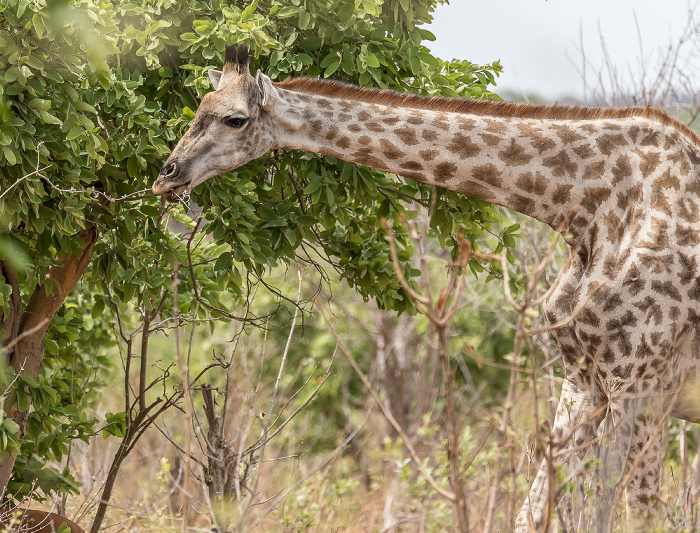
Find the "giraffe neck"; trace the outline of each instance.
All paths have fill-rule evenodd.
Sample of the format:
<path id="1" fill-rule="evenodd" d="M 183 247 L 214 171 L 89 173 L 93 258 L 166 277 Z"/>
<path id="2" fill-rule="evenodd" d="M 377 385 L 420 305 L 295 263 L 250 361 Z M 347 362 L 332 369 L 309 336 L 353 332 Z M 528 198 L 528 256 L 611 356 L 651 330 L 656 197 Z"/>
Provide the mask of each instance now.
<path id="1" fill-rule="evenodd" d="M 277 86 L 285 105 L 275 118 L 279 128 L 279 146 L 318 152 L 466 194 L 525 214 L 572 235 L 574 240 L 580 237 L 596 214 L 620 202 L 618 191 L 639 188 L 645 160 L 639 149 L 659 141 L 659 132 L 665 125 L 642 116 L 615 116 L 603 118 L 542 118 L 535 116 L 507 116 L 502 113 L 478 114 L 406 107 L 290 90 Z M 620 157 L 621 153 L 639 155 Z"/>

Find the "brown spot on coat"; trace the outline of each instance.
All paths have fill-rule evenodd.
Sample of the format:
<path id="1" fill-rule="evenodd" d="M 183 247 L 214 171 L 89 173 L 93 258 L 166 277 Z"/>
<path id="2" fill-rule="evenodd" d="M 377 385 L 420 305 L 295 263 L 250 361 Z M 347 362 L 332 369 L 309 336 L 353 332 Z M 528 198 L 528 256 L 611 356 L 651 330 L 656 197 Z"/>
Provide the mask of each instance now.
<path id="1" fill-rule="evenodd" d="M 450 126 L 447 115 L 445 113 L 441 113 L 437 112 L 434 116 L 433 120 L 432 120 L 430 125 L 438 129 L 444 130 L 446 131 L 450 129 Z"/>
<path id="2" fill-rule="evenodd" d="M 642 198 L 643 190 L 642 183 L 637 183 L 625 191 L 617 193 L 617 207 L 620 209 L 625 209 L 629 205 L 634 205 L 638 203 Z"/>
<path id="3" fill-rule="evenodd" d="M 678 256 L 681 269 L 679 274 L 679 278 L 682 284 L 688 284 L 692 279 L 696 277 L 698 268 L 698 263 L 697 258 L 693 255 L 686 255 L 679 251 Z"/>
<path id="4" fill-rule="evenodd" d="M 693 158 L 692 152 L 687 152 L 685 149 L 677 151 L 672 151 L 666 155 L 668 161 L 674 164 L 679 175 L 685 176 L 700 163 L 696 158 Z M 696 160 L 691 163 L 692 159 Z"/>
<path id="5" fill-rule="evenodd" d="M 597 152 L 588 144 L 584 144 L 573 149 L 575 154 L 582 159 L 587 159 L 597 154 Z"/>
<path id="6" fill-rule="evenodd" d="M 656 274 L 665 273 L 669 273 L 673 271 L 674 256 L 671 254 L 653 254 L 639 253 L 638 256 L 642 264 L 651 272 Z"/>
<path id="7" fill-rule="evenodd" d="M 394 130 L 394 132 L 399 139 L 405 144 L 409 146 L 413 146 L 419 144 L 419 141 L 413 128 L 406 127 L 402 127 Z"/>
<path id="8" fill-rule="evenodd" d="M 435 178 L 438 183 L 444 183 L 450 180 L 454 175 L 458 167 L 454 163 L 448 162 L 441 162 L 435 166 L 433 174 Z"/>
<path id="9" fill-rule="evenodd" d="M 457 116 L 457 123 L 460 130 L 467 131 L 471 131 L 476 125 L 476 121 L 472 119 L 461 116 Z"/>
<path id="10" fill-rule="evenodd" d="M 628 128 L 627 132 L 630 139 L 633 143 L 636 143 L 637 138 L 639 135 L 641 131 L 641 127 L 636 125 L 633 125 Z"/>
<path id="11" fill-rule="evenodd" d="M 681 144 L 680 136 L 674 131 L 666 134 L 665 142 L 663 147 L 664 151 L 669 151 L 672 147 L 677 146 Z"/>
<path id="12" fill-rule="evenodd" d="M 597 145 L 600 152 L 607 156 L 611 155 L 617 148 L 625 145 L 626 141 L 623 135 L 619 133 L 603 134 L 596 141 Z"/>
<path id="13" fill-rule="evenodd" d="M 536 205 L 534 201 L 530 198 L 517 194 L 513 194 L 506 199 L 505 205 L 510 208 L 518 212 L 529 215 L 534 213 Z"/>
<path id="14" fill-rule="evenodd" d="M 617 160 L 615 165 L 612 170 L 613 177 L 612 184 L 615 185 L 626 178 L 629 178 L 632 174 L 632 169 L 630 160 L 629 156 L 625 154 L 620 156 Z"/>
<path id="15" fill-rule="evenodd" d="M 481 150 L 476 144 L 472 142 L 470 138 L 458 132 L 453 137 L 450 143 L 446 147 L 447 150 L 459 156 L 462 160 L 474 157 L 479 154 Z"/>
<path id="16" fill-rule="evenodd" d="M 596 180 L 601 179 L 605 172 L 605 161 L 601 160 L 590 164 L 585 167 L 583 174 L 583 180 Z"/>
<path id="17" fill-rule="evenodd" d="M 479 135 L 486 144 L 491 147 L 498 145 L 501 141 L 501 138 L 495 135 L 487 133 L 480 133 Z"/>
<path id="18" fill-rule="evenodd" d="M 652 280 L 651 285 L 651 289 L 655 292 L 666 296 L 676 301 L 682 301 L 682 298 L 675 285 L 672 281 L 667 281 L 663 282 L 658 280 Z"/>
<path id="19" fill-rule="evenodd" d="M 437 132 L 434 131 L 434 130 L 427 129 L 423 130 L 421 135 L 424 140 L 431 142 L 435 140 L 438 136 Z"/>
<path id="20" fill-rule="evenodd" d="M 365 124 L 365 128 L 370 131 L 376 133 L 381 133 L 385 131 L 385 128 L 380 124 L 376 122 L 368 122 Z"/>
<path id="21" fill-rule="evenodd" d="M 483 182 L 496 187 L 500 187 L 502 185 L 502 181 L 496 165 L 490 163 L 482 166 L 477 166 L 472 169 L 472 179 L 479 182 Z"/>
<path id="22" fill-rule="evenodd" d="M 389 141 L 383 138 L 379 140 L 379 141 L 382 152 L 385 157 L 390 160 L 395 160 L 400 158 L 405 157 L 406 154 L 402 151 L 395 145 Z"/>
<path id="23" fill-rule="evenodd" d="M 637 151 L 638 155 L 639 155 L 641 160 L 640 165 L 640 170 L 643 176 L 648 176 L 656 170 L 661 161 L 660 154 L 659 152 L 643 152 Z"/>
<path id="24" fill-rule="evenodd" d="M 567 184 L 560 184 L 556 186 L 556 187 L 552 195 L 552 201 L 554 204 L 561 205 L 566 203 L 570 201 L 571 197 L 571 190 L 573 189 L 573 185 Z"/>
<path id="25" fill-rule="evenodd" d="M 668 234 L 668 223 L 664 220 L 657 217 L 652 218 L 650 233 L 648 235 L 648 240 L 643 241 L 638 244 L 638 247 L 648 249 L 654 251 L 663 251 L 667 248 L 669 243 Z"/>
<path id="26" fill-rule="evenodd" d="M 648 129 L 644 135 L 640 143 L 641 146 L 658 146 L 659 142 L 658 141 L 658 136 L 659 132 L 656 130 Z"/>
<path id="27" fill-rule="evenodd" d="M 603 216 L 603 222 L 607 230 L 607 240 L 613 242 L 618 242 L 624 231 L 622 223 L 620 219 L 614 212 L 610 211 Z"/>
<path id="28" fill-rule="evenodd" d="M 594 187 L 589 187 L 585 189 L 583 199 L 581 204 L 589 213 L 594 214 L 603 202 L 605 202 L 609 197 L 611 193 L 610 188 Z"/>
<path id="29" fill-rule="evenodd" d="M 700 277 L 696 277 L 693 282 L 690 289 L 688 290 L 687 294 L 690 299 L 694 301 L 700 300 Z"/>
<path id="30" fill-rule="evenodd" d="M 680 187 L 680 181 L 676 176 L 672 174 L 670 170 L 666 170 L 663 174 L 656 179 L 652 184 L 652 193 L 651 202 L 652 208 L 669 214 L 671 213 L 671 206 L 664 191 L 668 189 L 679 191 Z"/>
<path id="31" fill-rule="evenodd" d="M 700 242 L 700 233 L 694 228 L 690 226 L 683 226 L 679 224 L 676 227 L 676 241 L 678 245 L 685 247 L 692 247 L 697 246 Z"/>
<path id="32" fill-rule="evenodd" d="M 439 155 L 439 151 L 435 150 L 422 150 L 420 151 L 419 152 L 419 157 L 425 161 L 431 161 L 434 159 Z"/>
<path id="33" fill-rule="evenodd" d="M 336 144 L 340 149 L 345 149 L 349 147 L 351 143 L 349 138 L 345 136 L 341 136 L 336 142 Z"/>
<path id="34" fill-rule="evenodd" d="M 578 141 L 585 139 L 585 137 L 575 129 L 571 127 L 567 124 L 562 124 L 552 123 L 551 127 L 564 144 L 571 144 Z"/>
<path id="35" fill-rule="evenodd" d="M 386 167 L 385 163 L 374 155 L 372 148 L 363 148 L 358 150 L 352 154 L 352 160 L 357 163 L 378 169 L 385 169 Z"/>
<path id="36" fill-rule="evenodd" d="M 510 145 L 505 148 L 498 153 L 499 156 L 502 161 L 509 166 L 521 166 L 530 162 L 533 156 L 527 153 L 521 145 L 514 139 L 512 139 Z"/>
<path id="37" fill-rule="evenodd" d="M 401 169 L 415 171 L 419 171 L 423 170 L 423 165 L 420 163 L 416 161 L 408 161 L 406 162 L 401 164 L 400 167 Z"/>
<path id="38" fill-rule="evenodd" d="M 605 129 L 615 131 L 619 131 L 622 129 L 622 125 L 618 123 L 614 122 L 604 122 L 604 125 Z"/>
<path id="39" fill-rule="evenodd" d="M 519 175 L 515 183 L 518 188 L 524 191 L 535 194 L 542 197 L 547 189 L 548 181 L 538 172 L 534 177 L 530 171 Z"/>
<path id="40" fill-rule="evenodd" d="M 504 118 L 500 120 L 487 118 L 484 121 L 487 131 L 502 136 L 507 134 L 507 123 L 508 119 Z"/>
<path id="41" fill-rule="evenodd" d="M 562 150 L 553 156 L 545 158 L 543 161 L 543 165 L 551 169 L 552 173 L 556 177 L 563 177 L 567 175 L 570 177 L 574 176 L 578 167 L 571 159 L 566 150 Z"/>
<path id="42" fill-rule="evenodd" d="M 363 145 L 367 145 L 371 143 L 372 142 L 372 138 L 366 135 L 363 135 L 358 138 L 358 143 Z"/>
<path id="43" fill-rule="evenodd" d="M 678 202 L 678 215 L 685 221 L 691 223 L 695 223 L 700 221 L 700 207 L 697 202 L 689 198 L 680 198 Z"/>
<path id="44" fill-rule="evenodd" d="M 543 136 L 539 136 L 537 137 L 533 137 L 531 141 L 531 145 L 541 154 L 556 147 L 557 143 L 553 139 Z"/>

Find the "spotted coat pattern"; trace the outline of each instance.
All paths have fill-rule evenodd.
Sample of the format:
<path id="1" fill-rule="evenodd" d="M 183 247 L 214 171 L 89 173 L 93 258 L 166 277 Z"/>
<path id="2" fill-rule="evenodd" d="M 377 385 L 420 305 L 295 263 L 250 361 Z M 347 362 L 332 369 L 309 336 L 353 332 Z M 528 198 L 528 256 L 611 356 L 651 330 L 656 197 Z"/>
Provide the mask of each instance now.
<path id="1" fill-rule="evenodd" d="M 573 250 L 573 259 L 558 277 L 557 286 L 544 309 L 550 323 L 559 323 L 581 308 L 575 319 L 553 333 L 562 355 L 566 376 L 554 425 L 554 446 L 558 451 L 584 447 L 601 429 L 605 412 L 613 420 L 620 440 L 627 443 L 625 472 L 637 461 L 627 488 L 628 514 L 643 518 L 654 512 L 664 450 L 658 427 L 665 414 L 700 422 L 700 408 L 684 393 L 692 388 L 700 360 L 700 141 L 692 132 L 659 113 L 624 111 L 600 114 L 563 108 L 549 112 L 510 104 L 488 103 L 472 113 L 423 102 L 403 104 L 396 94 L 341 88 L 318 81 L 275 85 L 258 75 L 257 85 L 246 71 L 248 83 L 231 83 L 211 96 L 223 101 L 253 102 L 264 100 L 266 104 L 249 112 L 255 119 L 256 138 L 271 140 L 265 146 L 231 142 L 221 153 L 230 154 L 230 169 L 270 148 L 287 147 L 323 153 L 470 195 L 521 212 L 562 231 Z M 516 531 L 529 531 L 528 519 L 537 527 L 543 523 L 548 498 L 547 463 L 543 462 L 517 520 Z M 206 158 L 193 153 L 183 140 L 169 159 L 185 166 L 192 156 L 202 165 Z M 165 195 L 167 179 L 160 177 L 153 190 Z M 240 96 L 240 86 L 249 92 L 262 91 L 264 96 Z M 210 176 L 226 165 L 219 156 L 217 169 L 206 171 Z M 190 184 L 206 180 L 191 175 Z M 571 420 L 587 421 L 572 427 Z"/>

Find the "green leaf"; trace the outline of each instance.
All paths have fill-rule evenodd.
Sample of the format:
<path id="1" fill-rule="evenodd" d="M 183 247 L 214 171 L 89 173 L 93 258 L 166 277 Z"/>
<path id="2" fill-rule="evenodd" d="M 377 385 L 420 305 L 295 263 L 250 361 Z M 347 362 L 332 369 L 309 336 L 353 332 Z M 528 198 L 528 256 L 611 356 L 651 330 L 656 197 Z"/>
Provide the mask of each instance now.
<path id="1" fill-rule="evenodd" d="M 51 107 L 51 101 L 39 98 L 34 98 L 29 101 L 28 104 L 29 107 L 36 110 L 41 110 L 48 111 Z"/>
<path id="2" fill-rule="evenodd" d="M 66 137 L 66 140 L 70 141 L 80 136 L 84 131 L 82 127 L 75 125 L 69 132 Z"/>
<path id="3" fill-rule="evenodd" d="M 217 259 L 214 266 L 214 271 L 221 271 L 225 270 L 232 260 L 232 256 L 231 252 L 225 252 L 220 255 Z"/>
<path id="4" fill-rule="evenodd" d="M 311 16 L 308 12 L 304 12 L 299 15 L 298 23 L 298 27 L 301 29 L 306 29 L 310 27 L 311 20 Z"/>
<path id="5" fill-rule="evenodd" d="M 5 418 L 2 422 L 1 426 L 4 432 L 14 435 L 17 435 L 20 429 L 18 424 L 9 418 Z"/>
<path id="6" fill-rule="evenodd" d="M 288 18 L 297 14 L 301 12 L 302 8 L 294 6 L 286 6 L 282 8 L 277 12 L 277 17 L 282 18 Z"/>
<path id="7" fill-rule="evenodd" d="M 58 125 L 62 125 L 62 121 L 55 116 L 41 109 L 38 113 L 43 121 L 48 124 Z"/>
<path id="8" fill-rule="evenodd" d="M 322 177 L 317 174 L 312 175 L 314 176 L 310 176 L 310 183 L 304 188 L 303 193 L 305 195 L 309 195 L 316 191 L 319 188 L 322 181 Z"/>
<path id="9" fill-rule="evenodd" d="M 267 228 L 282 227 L 287 225 L 287 221 L 286 220 L 277 218 L 270 221 L 263 225 L 262 228 Z"/>
<path id="10" fill-rule="evenodd" d="M 41 39 L 46 31 L 42 18 L 41 13 L 38 12 L 33 15 L 32 20 L 32 24 L 38 37 Z"/>
<path id="11" fill-rule="evenodd" d="M 17 160 L 13 150 L 6 146 L 2 147 L 4 157 L 10 165 L 15 165 L 17 162 Z"/>
<path id="12" fill-rule="evenodd" d="M 29 406 L 29 397 L 22 391 L 17 391 L 17 405 L 19 412 L 23 412 L 27 410 Z"/>
<path id="13" fill-rule="evenodd" d="M 337 71 L 338 68 L 340 63 L 337 59 L 329 65 L 326 69 L 324 73 L 324 77 L 327 78 Z"/>
<path id="14" fill-rule="evenodd" d="M 339 62 L 339 56 L 337 52 L 338 51 L 332 51 L 324 57 L 319 66 L 322 68 L 326 68 L 330 65 L 335 62 Z"/>
<path id="15" fill-rule="evenodd" d="M 375 55 L 371 53 L 367 53 L 364 57 L 367 64 L 369 66 L 373 68 L 378 68 L 380 67 L 380 63 L 379 61 Z"/>
<path id="16" fill-rule="evenodd" d="M 128 158 L 127 163 L 127 171 L 130 177 L 134 178 L 138 176 L 140 172 L 138 162 L 135 155 L 133 155 Z"/>
<path id="17" fill-rule="evenodd" d="M 440 64 L 438 60 L 430 54 L 426 52 L 418 52 L 418 58 L 424 63 L 434 68 L 439 68 Z"/>
<path id="18" fill-rule="evenodd" d="M 297 223 L 303 226 L 308 227 L 312 226 L 316 224 L 317 220 L 315 217 L 304 215 L 297 217 L 296 222 L 297 220 Z"/>
<path id="19" fill-rule="evenodd" d="M 130 233 L 135 234 L 137 231 L 137 227 L 133 217 L 128 213 L 124 213 L 123 218 L 127 228 Z"/>
<path id="20" fill-rule="evenodd" d="M 244 9 L 241 15 L 241 22 L 246 22 L 254 12 L 257 8 L 258 4 L 258 0 L 254 0 L 253 2 Z"/>

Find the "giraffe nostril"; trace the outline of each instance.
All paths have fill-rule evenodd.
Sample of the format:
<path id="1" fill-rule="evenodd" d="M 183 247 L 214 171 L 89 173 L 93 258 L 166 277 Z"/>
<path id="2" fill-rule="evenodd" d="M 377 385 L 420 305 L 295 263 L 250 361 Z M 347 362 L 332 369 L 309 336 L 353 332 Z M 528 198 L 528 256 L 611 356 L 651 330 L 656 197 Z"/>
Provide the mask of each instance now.
<path id="1" fill-rule="evenodd" d="M 168 163 L 162 168 L 161 173 L 161 175 L 166 178 L 171 178 L 175 176 L 178 172 L 178 168 L 176 162 L 170 162 L 172 163 Z"/>

